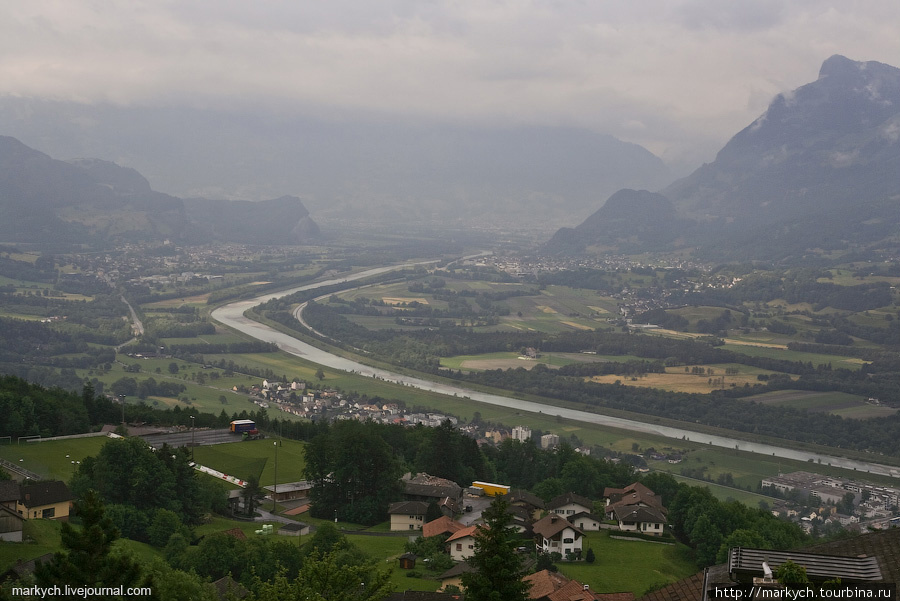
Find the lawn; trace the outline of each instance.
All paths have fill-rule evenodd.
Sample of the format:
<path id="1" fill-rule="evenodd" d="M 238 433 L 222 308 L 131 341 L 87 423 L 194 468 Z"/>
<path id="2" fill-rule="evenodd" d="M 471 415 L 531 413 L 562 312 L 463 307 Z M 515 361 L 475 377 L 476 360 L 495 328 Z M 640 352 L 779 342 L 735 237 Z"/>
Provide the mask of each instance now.
<path id="1" fill-rule="evenodd" d="M 669 545 L 638 540 L 621 540 L 610 538 L 609 531 L 588 532 L 584 541 L 584 553 L 589 548 L 593 549 L 596 559 L 592 565 L 585 562 L 559 563 L 560 572 L 585 584 L 597 593 L 632 592 L 638 598 L 649 590 L 679 580 L 697 572 L 698 568 L 692 558 L 690 550 L 682 544 Z"/>
<path id="2" fill-rule="evenodd" d="M 32 542 L 14 543 L 0 541 L 0 573 L 4 572 L 18 560 L 26 561 L 59 550 L 60 544 L 60 535 L 61 521 L 35 519 L 25 521 L 23 534 L 26 541 Z"/>

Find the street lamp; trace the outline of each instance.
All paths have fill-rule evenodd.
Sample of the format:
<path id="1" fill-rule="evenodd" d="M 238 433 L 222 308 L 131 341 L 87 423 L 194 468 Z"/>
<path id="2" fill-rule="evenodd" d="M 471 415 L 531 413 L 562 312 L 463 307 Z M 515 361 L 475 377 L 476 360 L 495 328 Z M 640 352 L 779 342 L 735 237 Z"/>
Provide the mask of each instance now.
<path id="1" fill-rule="evenodd" d="M 123 429 L 125 426 L 125 403 L 126 395 L 124 394 L 120 394 L 119 396 L 121 400 L 122 417 L 122 421 Z"/>
<path id="2" fill-rule="evenodd" d="M 193 462 L 194 460 L 194 424 L 195 416 L 191 415 L 190 417 L 191 421 L 191 458 Z"/>
<path id="3" fill-rule="evenodd" d="M 277 484 L 277 457 L 278 441 L 274 441 L 273 443 L 275 447 L 274 479 L 273 500 L 273 514 L 276 510 Z"/>

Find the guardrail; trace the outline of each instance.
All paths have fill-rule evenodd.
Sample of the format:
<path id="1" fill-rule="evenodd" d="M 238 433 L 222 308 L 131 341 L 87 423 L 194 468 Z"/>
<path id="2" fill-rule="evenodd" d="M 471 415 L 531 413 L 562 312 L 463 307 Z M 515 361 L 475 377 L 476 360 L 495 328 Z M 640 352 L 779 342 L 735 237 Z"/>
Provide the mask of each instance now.
<path id="1" fill-rule="evenodd" d="M 0 459 L 0 466 L 9 471 L 32 480 L 42 480 L 43 478 L 39 475 L 6 460 Z"/>

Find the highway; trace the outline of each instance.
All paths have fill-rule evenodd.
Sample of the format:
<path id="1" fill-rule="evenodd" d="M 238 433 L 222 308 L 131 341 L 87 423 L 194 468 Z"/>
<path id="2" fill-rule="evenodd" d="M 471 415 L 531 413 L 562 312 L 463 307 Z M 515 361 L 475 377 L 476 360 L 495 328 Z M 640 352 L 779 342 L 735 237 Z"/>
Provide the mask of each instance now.
<path id="1" fill-rule="evenodd" d="M 387 370 L 372 367 L 330 353 L 245 317 L 244 312 L 255 305 L 303 290 L 310 290 L 339 283 L 349 282 L 393 270 L 400 269 L 411 265 L 397 265 L 368 270 L 342 278 L 318 282 L 222 306 L 212 312 L 212 319 L 259 340 L 273 343 L 286 352 L 329 368 L 350 372 L 424 390 L 470 399 L 478 402 L 527 412 L 558 416 L 565 419 L 694 442 L 794 460 L 807 461 L 875 474 L 900 477 L 900 468 L 869 462 L 798 450 L 665 426 L 548 405 L 492 394 L 474 391 L 457 384 L 448 384 L 397 374 Z"/>

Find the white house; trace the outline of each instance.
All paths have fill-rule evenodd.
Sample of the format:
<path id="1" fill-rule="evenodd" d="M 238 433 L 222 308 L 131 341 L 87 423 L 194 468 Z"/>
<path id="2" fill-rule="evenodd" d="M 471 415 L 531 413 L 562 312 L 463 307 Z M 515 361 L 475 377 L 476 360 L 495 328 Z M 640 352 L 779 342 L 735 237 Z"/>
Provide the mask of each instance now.
<path id="1" fill-rule="evenodd" d="M 559 553 L 565 557 L 580 557 L 582 550 L 582 541 L 584 534 L 581 530 L 560 515 L 551 513 L 535 523 L 533 527 L 534 538 L 536 547 L 546 553 Z"/>
<path id="2" fill-rule="evenodd" d="M 580 495 L 570 492 L 552 499 L 547 505 L 547 509 L 551 512 L 560 515 L 568 517 L 580 513 L 591 513 L 593 506 L 593 502 L 589 499 Z"/>
<path id="3" fill-rule="evenodd" d="M 478 528 L 483 526 L 477 525 L 473 525 L 457 531 L 448 538 L 446 542 L 448 551 L 452 559 L 458 562 L 465 561 L 474 555 L 475 540 L 474 535 Z"/>
<path id="4" fill-rule="evenodd" d="M 586 512 L 582 512 L 572 515 L 566 517 L 570 522 L 583 531 L 599 531 L 603 519 L 599 516 Z"/>
<path id="5" fill-rule="evenodd" d="M 619 525 L 619 530 L 624 531 L 632 531 L 655 535 L 662 535 L 666 523 L 666 519 L 660 512 L 653 508 L 637 506 L 618 507 L 614 512 L 615 517 Z"/>

